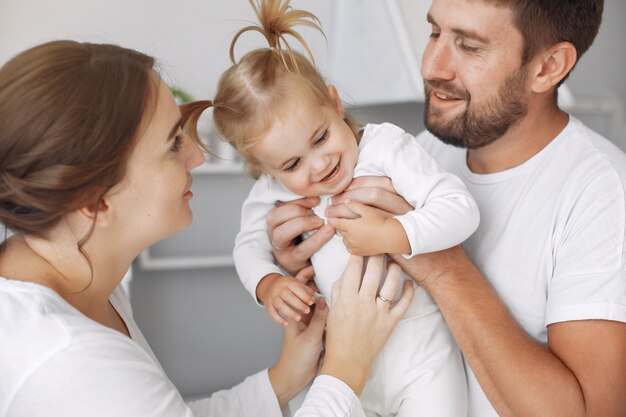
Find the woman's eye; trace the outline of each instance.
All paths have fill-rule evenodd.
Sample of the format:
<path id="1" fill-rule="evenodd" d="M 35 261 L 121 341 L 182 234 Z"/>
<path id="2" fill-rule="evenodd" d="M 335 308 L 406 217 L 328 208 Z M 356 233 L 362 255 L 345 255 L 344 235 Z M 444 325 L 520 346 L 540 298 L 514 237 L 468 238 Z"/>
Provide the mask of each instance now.
<path id="1" fill-rule="evenodd" d="M 320 145 L 326 141 L 328 137 L 328 130 L 325 130 L 321 137 L 314 142 L 314 144 L 315 146 Z"/>
<path id="2" fill-rule="evenodd" d="M 295 170 L 300 164 L 300 158 L 298 158 L 291 164 L 285 168 L 282 170 L 286 172 L 291 172 Z"/>
<path id="3" fill-rule="evenodd" d="M 174 139 L 172 147 L 171 146 L 171 151 L 176 152 L 178 152 L 180 149 L 182 145 L 184 139 L 182 134 L 177 134 Z"/>

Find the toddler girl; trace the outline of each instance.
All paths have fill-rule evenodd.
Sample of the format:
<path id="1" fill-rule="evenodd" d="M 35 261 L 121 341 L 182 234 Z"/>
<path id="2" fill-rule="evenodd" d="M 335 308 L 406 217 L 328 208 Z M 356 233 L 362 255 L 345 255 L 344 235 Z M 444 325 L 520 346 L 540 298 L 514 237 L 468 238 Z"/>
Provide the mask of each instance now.
<path id="1" fill-rule="evenodd" d="M 321 202 L 313 211 L 325 220 L 324 210 L 332 196 L 343 191 L 355 177 L 369 175 L 390 177 L 395 190 L 416 209 L 404 215 L 387 218 L 374 209 L 353 204 L 359 218 L 342 222 L 341 231 L 312 257 L 316 284 L 323 296 L 330 300 L 332 283 L 342 275 L 350 252 L 365 256 L 389 253 L 410 257 L 420 253 L 442 250 L 461 243 L 476 230 L 479 220 L 477 206 L 461 181 L 453 175 L 443 171 L 409 134 L 392 124 L 367 125 L 359 131 L 346 114 L 336 90 L 325 83 L 310 60 L 291 50 L 285 39 L 286 34 L 295 37 L 310 55 L 308 47 L 293 27 L 301 24 L 321 30 L 318 19 L 310 13 L 289 8 L 289 0 L 251 1 L 261 25 L 244 28 L 235 35 L 229 51 L 233 62 L 236 41 L 242 33 L 252 29 L 264 35 L 270 47 L 249 52 L 221 76 L 215 99 L 194 110 L 196 119 L 205 108 L 212 106 L 215 126 L 219 133 L 243 155 L 252 174 L 257 180 L 243 206 L 241 227 L 234 250 L 235 265 L 243 284 L 276 322 L 286 324 L 285 317 L 299 320 L 314 301 L 314 291 L 296 278 L 284 273 L 275 262 L 267 233 L 265 217 L 278 201 L 290 201 L 306 196 L 320 196 Z M 460 353 L 436 305 L 425 291 L 418 288 L 411 307 L 388 341 L 372 368 L 361 398 L 364 409 L 372 415 L 459 417 L 466 415 L 466 384 Z M 379 294 L 380 303 L 391 303 L 397 294 Z"/>

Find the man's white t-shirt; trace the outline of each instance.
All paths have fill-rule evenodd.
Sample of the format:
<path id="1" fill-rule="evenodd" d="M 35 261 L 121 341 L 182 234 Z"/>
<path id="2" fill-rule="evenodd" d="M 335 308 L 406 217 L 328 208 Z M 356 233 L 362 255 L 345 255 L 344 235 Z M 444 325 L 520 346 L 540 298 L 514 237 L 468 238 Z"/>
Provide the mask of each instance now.
<path id="1" fill-rule="evenodd" d="M 467 253 L 493 286 L 518 322 L 537 341 L 547 344 L 547 326 L 553 323 L 575 320 L 598 319 L 626 322 L 626 274 L 624 270 L 626 223 L 626 157 L 620 149 L 570 116 L 570 121 L 562 132 L 541 151 L 523 164 L 505 171 L 484 175 L 473 174 L 466 165 L 466 150 L 444 144 L 427 131 L 417 136 L 417 140 L 444 168 L 462 179 L 477 202 L 481 213 L 481 222 L 477 231 L 463 244 Z M 497 416 L 468 366 L 470 417 Z"/>
<path id="2" fill-rule="evenodd" d="M 217 392 L 207 399 L 186 403 L 164 372 L 133 319 L 129 299 L 121 286 L 112 293 L 110 301 L 125 322 L 131 338 L 91 320 L 68 303 L 50 288 L 37 284 L 0 278 L 0 417 L 23 417 L 52 416 L 75 417 L 189 417 L 193 416 L 220 417 L 242 416 L 279 417 L 282 413 L 266 371 L 253 375 L 231 389 Z M 343 382 L 329 376 L 319 376 L 316 380 L 297 416 L 362 416 L 363 412 L 357 397 Z"/>

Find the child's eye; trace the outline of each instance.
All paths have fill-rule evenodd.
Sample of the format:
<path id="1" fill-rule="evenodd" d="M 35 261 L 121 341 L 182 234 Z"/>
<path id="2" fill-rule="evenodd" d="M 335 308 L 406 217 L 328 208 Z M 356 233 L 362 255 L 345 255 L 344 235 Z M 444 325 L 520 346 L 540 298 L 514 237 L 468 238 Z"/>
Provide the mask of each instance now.
<path id="1" fill-rule="evenodd" d="M 328 136 L 328 130 L 329 129 L 325 130 L 321 137 L 317 139 L 314 143 L 314 146 L 317 146 L 322 144 L 327 140 Z"/>
<path id="2" fill-rule="evenodd" d="M 300 164 L 301 159 L 299 158 L 295 160 L 294 161 L 294 162 L 285 168 L 284 167 L 283 171 L 288 172 L 293 172 Z"/>

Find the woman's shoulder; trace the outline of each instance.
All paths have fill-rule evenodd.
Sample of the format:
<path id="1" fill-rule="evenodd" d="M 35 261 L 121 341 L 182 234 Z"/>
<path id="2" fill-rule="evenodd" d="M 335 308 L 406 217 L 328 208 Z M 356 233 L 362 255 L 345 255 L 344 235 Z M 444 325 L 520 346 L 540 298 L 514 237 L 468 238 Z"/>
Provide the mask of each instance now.
<path id="1" fill-rule="evenodd" d="M 95 359 L 102 353 L 108 351 L 115 347 L 132 350 L 129 342 L 124 342 L 124 336 L 99 324 L 85 316 L 68 303 L 50 288 L 37 284 L 0 278 L 0 339 L 11 343 L 0 343 L 0 402 L 10 396 L 9 390 L 14 391 L 28 377 L 46 368 L 49 362 L 63 363 L 62 367 L 70 367 L 80 363 L 79 357 Z"/>

